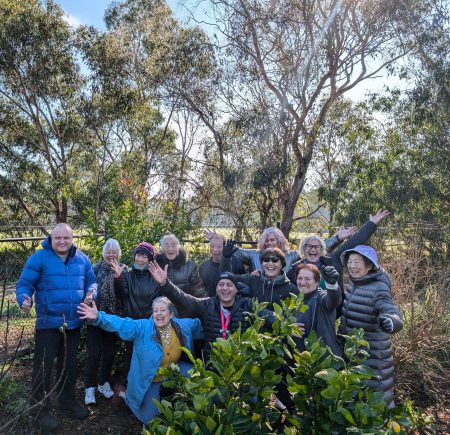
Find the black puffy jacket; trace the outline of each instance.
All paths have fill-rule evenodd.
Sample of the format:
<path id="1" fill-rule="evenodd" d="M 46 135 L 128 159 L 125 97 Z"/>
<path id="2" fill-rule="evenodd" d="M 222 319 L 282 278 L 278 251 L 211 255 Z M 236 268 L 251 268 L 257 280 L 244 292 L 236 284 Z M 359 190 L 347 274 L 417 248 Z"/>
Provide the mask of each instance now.
<path id="1" fill-rule="evenodd" d="M 168 280 L 166 284 L 160 287 L 161 293 L 172 301 L 176 307 L 183 307 L 188 316 L 194 318 L 199 318 L 201 321 L 205 339 L 204 358 L 208 361 L 210 350 L 210 346 L 217 338 L 222 337 L 221 331 L 222 327 L 220 314 L 221 310 L 220 300 L 217 296 L 211 297 L 197 298 L 185 293 Z M 235 301 L 231 310 L 231 317 L 230 322 L 227 328 L 227 334 L 235 332 L 241 324 L 241 330 L 245 331 L 249 326 L 245 319 L 246 313 L 252 312 L 253 308 L 251 299 L 237 294 Z M 264 309 L 259 314 L 266 317 L 266 325 L 270 326 L 276 319 L 274 315 L 271 311 Z"/>
<path id="2" fill-rule="evenodd" d="M 380 315 L 385 315 L 392 320 L 394 329 L 392 333 L 398 332 L 403 326 L 400 312 L 393 300 L 390 292 L 391 284 L 388 274 L 381 268 L 379 270 L 371 272 L 363 278 L 355 280 L 350 278 L 345 296 L 342 313 L 342 319 L 339 332 L 346 335 L 353 328 L 364 328 L 364 337 L 368 342 L 370 347 L 369 352 L 370 358 L 364 363 L 376 371 L 376 378 L 368 381 L 368 385 L 376 391 L 384 392 L 384 398 L 391 407 L 393 403 L 394 366 L 390 335 L 381 329 L 378 322 Z"/>
<path id="3" fill-rule="evenodd" d="M 124 270 L 119 278 L 115 279 L 115 288 L 122 301 L 123 310 L 126 317 L 134 319 L 148 319 L 152 312 L 152 304 L 154 299 L 160 296 L 160 288 L 147 269 L 139 270 L 134 268 L 129 271 Z"/>

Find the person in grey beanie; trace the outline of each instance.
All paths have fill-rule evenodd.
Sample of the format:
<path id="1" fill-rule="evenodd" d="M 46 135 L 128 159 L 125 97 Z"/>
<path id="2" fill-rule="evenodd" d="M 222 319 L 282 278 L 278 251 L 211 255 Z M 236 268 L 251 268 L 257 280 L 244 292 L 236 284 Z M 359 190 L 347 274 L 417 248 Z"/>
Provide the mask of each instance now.
<path id="1" fill-rule="evenodd" d="M 364 363 L 375 371 L 375 376 L 367 382 L 368 387 L 384 393 L 384 398 L 390 407 L 394 406 L 393 398 L 394 369 L 392 349 L 390 335 L 401 330 L 403 325 L 401 314 L 392 298 L 391 291 L 391 282 L 388 274 L 379 265 L 376 251 L 371 246 L 359 245 L 342 253 L 341 260 L 343 265 L 349 273 L 349 280 L 345 296 L 342 312 L 342 320 L 339 330 L 341 334 L 347 335 L 352 328 L 362 328 L 364 332 L 364 338 L 369 344 L 369 359 Z"/>

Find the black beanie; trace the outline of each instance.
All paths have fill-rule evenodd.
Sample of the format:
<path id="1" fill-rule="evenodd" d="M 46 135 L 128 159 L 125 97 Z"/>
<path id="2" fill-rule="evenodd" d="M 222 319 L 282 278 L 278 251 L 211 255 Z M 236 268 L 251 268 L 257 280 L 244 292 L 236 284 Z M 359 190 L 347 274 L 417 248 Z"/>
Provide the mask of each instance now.
<path id="1" fill-rule="evenodd" d="M 215 284 L 215 288 L 217 288 L 217 284 L 218 284 L 220 280 L 225 279 L 232 281 L 238 291 L 239 289 L 238 282 L 236 278 L 236 275 L 230 272 L 224 272 L 222 273 L 221 273 Z"/>

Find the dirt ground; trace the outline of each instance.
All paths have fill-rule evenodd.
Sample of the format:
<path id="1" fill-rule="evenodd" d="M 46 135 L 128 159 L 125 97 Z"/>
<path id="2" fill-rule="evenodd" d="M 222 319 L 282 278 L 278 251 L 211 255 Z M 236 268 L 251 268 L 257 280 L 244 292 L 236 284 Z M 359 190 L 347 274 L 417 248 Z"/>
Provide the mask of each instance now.
<path id="1" fill-rule="evenodd" d="M 142 433 L 142 425 L 133 415 L 122 399 L 118 398 L 107 399 L 97 393 L 97 404 L 88 407 L 90 414 L 88 418 L 81 421 L 69 419 L 58 414 L 58 410 L 54 412 L 60 423 L 60 427 L 52 433 L 56 435 L 71 435 L 76 434 L 85 435 L 100 434 L 129 435 L 137 435 Z M 16 362 L 11 373 L 11 377 L 19 386 L 19 395 L 26 398 L 30 388 L 31 376 L 31 359 L 24 358 Z M 38 422 L 32 416 L 22 416 L 17 422 L 1 433 L 3 435 L 37 435 L 42 433 Z M 433 416 L 436 422 L 436 434 L 450 434 L 450 403 L 446 406 L 439 407 L 433 406 L 424 408 L 426 413 Z M 84 404 L 83 364 L 80 364 L 80 371 L 77 386 L 77 396 L 80 402 Z M 0 418 L 0 426 L 1 427 L 3 423 Z M 2 416 L 2 410 L 0 410 L 0 417 Z"/>

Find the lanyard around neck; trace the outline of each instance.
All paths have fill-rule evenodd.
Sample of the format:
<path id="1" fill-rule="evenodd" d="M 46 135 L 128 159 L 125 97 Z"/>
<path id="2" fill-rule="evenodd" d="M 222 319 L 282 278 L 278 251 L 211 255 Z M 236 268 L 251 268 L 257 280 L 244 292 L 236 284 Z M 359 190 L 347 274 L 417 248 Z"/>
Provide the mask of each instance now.
<path id="1" fill-rule="evenodd" d="M 230 322 L 231 316 L 231 311 L 229 312 L 227 317 L 225 318 L 224 312 L 222 306 L 220 309 L 221 325 L 221 329 L 220 331 L 222 335 L 222 338 L 225 339 L 227 338 L 227 330 Z"/>

